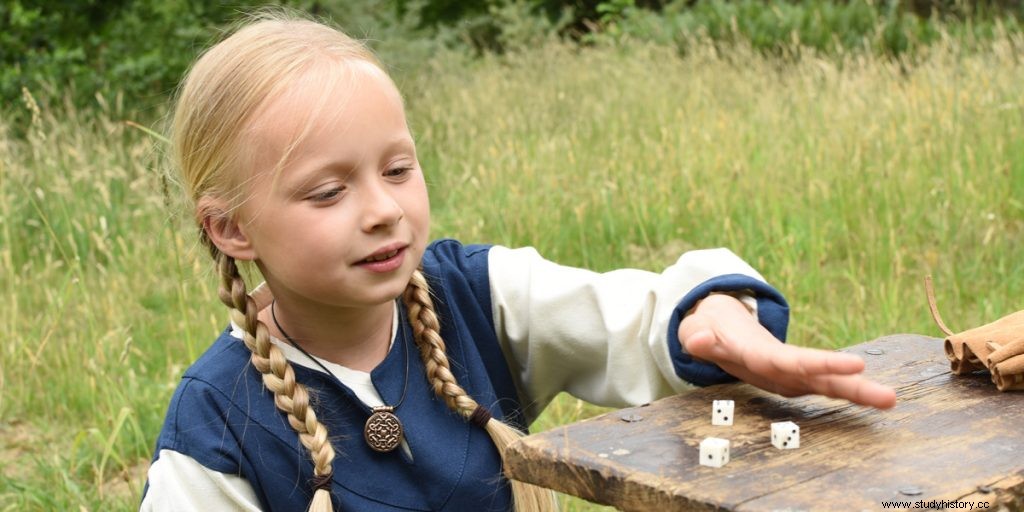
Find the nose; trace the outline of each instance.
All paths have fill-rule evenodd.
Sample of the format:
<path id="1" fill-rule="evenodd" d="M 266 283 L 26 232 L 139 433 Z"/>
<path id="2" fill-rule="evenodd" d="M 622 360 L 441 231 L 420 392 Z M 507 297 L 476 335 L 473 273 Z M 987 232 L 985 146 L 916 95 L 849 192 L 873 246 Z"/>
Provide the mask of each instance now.
<path id="1" fill-rule="evenodd" d="M 395 225 L 404 217 L 404 212 L 395 195 L 395 191 L 389 189 L 388 184 L 376 181 L 364 187 L 362 229 L 368 233 L 378 229 Z"/>

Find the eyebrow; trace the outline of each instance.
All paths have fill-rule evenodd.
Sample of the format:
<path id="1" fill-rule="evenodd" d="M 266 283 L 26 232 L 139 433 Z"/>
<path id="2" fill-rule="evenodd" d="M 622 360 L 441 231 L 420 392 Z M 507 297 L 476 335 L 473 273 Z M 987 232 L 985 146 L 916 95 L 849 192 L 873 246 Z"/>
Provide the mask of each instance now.
<path id="1" fill-rule="evenodd" d="M 344 180 L 354 172 L 361 162 L 354 160 L 334 160 L 324 163 L 297 170 L 301 177 L 301 181 L 296 178 L 282 180 L 286 188 L 293 193 L 306 192 L 305 188 L 309 183 L 314 182 L 321 177 L 340 175 Z M 384 148 L 383 155 L 387 156 L 404 151 L 415 157 L 415 143 L 411 137 L 405 136 L 391 140 Z"/>

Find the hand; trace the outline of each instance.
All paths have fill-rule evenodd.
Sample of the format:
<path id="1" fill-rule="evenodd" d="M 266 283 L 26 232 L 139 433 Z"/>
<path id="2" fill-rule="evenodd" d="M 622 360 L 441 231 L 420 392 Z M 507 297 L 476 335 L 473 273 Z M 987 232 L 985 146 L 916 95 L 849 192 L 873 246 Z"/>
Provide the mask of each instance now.
<path id="1" fill-rule="evenodd" d="M 756 321 L 740 301 L 728 295 L 719 294 L 706 297 L 680 324 L 678 334 L 684 350 L 696 358 L 714 363 L 730 374 L 750 384 L 787 397 L 814 394 L 843 399 L 859 404 L 884 409 L 894 407 L 896 399 L 895 390 L 863 377 L 864 361 L 856 355 L 794 346 L 781 343 Z"/>

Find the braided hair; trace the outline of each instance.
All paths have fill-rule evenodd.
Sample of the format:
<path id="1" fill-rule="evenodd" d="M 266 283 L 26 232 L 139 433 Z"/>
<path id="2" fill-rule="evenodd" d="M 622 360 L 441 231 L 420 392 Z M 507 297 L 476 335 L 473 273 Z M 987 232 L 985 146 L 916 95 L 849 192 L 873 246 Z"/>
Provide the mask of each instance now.
<path id="1" fill-rule="evenodd" d="M 247 155 L 243 137 L 260 108 L 303 74 L 316 58 L 334 58 L 343 61 L 363 61 L 382 67 L 365 45 L 332 28 L 289 12 L 263 11 L 253 16 L 227 39 L 209 49 L 192 67 L 178 91 L 172 129 L 173 157 L 192 202 L 198 206 L 201 198 L 216 197 L 236 206 L 241 201 Z M 250 363 L 260 372 L 263 383 L 309 453 L 313 466 L 313 495 L 310 512 L 332 511 L 331 482 L 335 453 L 326 428 L 318 419 L 305 386 L 295 380 L 295 372 L 281 350 L 270 341 L 269 329 L 258 317 L 258 310 L 233 257 L 220 251 L 204 230 L 213 216 L 232 213 L 215 212 L 197 208 L 196 219 L 202 227 L 200 237 L 216 261 L 220 279 L 219 299 L 230 311 L 231 320 L 242 329 L 242 340 L 251 353 Z M 435 393 L 458 415 L 486 429 L 503 458 L 508 445 L 522 434 L 518 430 L 494 418 L 461 388 L 452 375 L 427 281 L 419 269 L 413 275 L 403 295 L 415 339 L 426 368 L 426 376 Z M 511 480 L 515 510 L 523 512 L 555 510 L 552 492 Z"/>

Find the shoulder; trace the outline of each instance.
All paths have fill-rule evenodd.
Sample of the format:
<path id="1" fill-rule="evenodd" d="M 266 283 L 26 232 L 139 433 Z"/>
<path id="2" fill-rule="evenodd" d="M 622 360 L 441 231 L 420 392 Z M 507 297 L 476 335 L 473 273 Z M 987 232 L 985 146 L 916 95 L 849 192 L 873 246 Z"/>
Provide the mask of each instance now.
<path id="1" fill-rule="evenodd" d="M 232 336 L 229 329 L 225 329 L 209 348 L 184 372 L 172 398 L 171 408 L 168 412 L 169 417 L 176 414 L 178 409 L 189 411 L 190 415 L 194 413 L 193 407 L 202 401 L 207 407 L 214 406 L 219 409 L 228 408 L 241 383 L 253 378 L 259 379 L 258 374 L 250 369 L 250 352 L 241 340 Z"/>
<path id="2" fill-rule="evenodd" d="M 241 340 L 232 337 L 226 329 L 196 362 L 185 371 L 171 399 L 157 447 L 170 449 L 192 456 L 211 469 L 224 472 L 237 472 L 237 443 L 229 442 L 234 425 L 250 423 L 255 416 L 265 415 L 261 409 L 269 409 L 272 413 L 273 403 L 268 407 L 262 404 L 267 401 L 260 398 L 265 391 L 258 373 L 249 363 L 249 352 Z"/>
<path id="3" fill-rule="evenodd" d="M 485 244 L 464 244 L 456 240 L 447 238 L 434 241 L 426 249 L 423 260 L 423 264 L 426 269 L 437 269 L 443 271 L 457 271 L 462 272 L 487 271 L 489 267 L 501 266 L 505 264 L 526 265 L 534 265 L 540 262 L 549 263 L 538 252 L 534 247 L 525 247 L 511 248 L 499 245 Z"/>
<path id="4" fill-rule="evenodd" d="M 223 331 L 214 342 L 182 375 L 183 383 L 194 380 L 203 382 L 214 388 L 225 388 L 232 387 L 251 367 L 250 363 L 251 353 L 242 340 L 231 335 L 230 327 Z"/>
<path id="5" fill-rule="evenodd" d="M 449 290 L 468 289 L 481 301 L 489 302 L 489 271 L 489 256 L 492 246 L 481 244 L 464 244 L 454 239 L 440 239 L 427 246 L 422 262 L 422 266 L 432 288 Z"/>
<path id="6" fill-rule="evenodd" d="M 477 266 L 482 264 L 486 266 L 486 262 L 489 252 L 493 246 L 488 244 L 464 244 L 454 239 L 446 238 L 436 240 L 428 245 L 424 254 L 423 263 L 425 267 L 435 267 L 444 266 L 458 268 Z"/>

